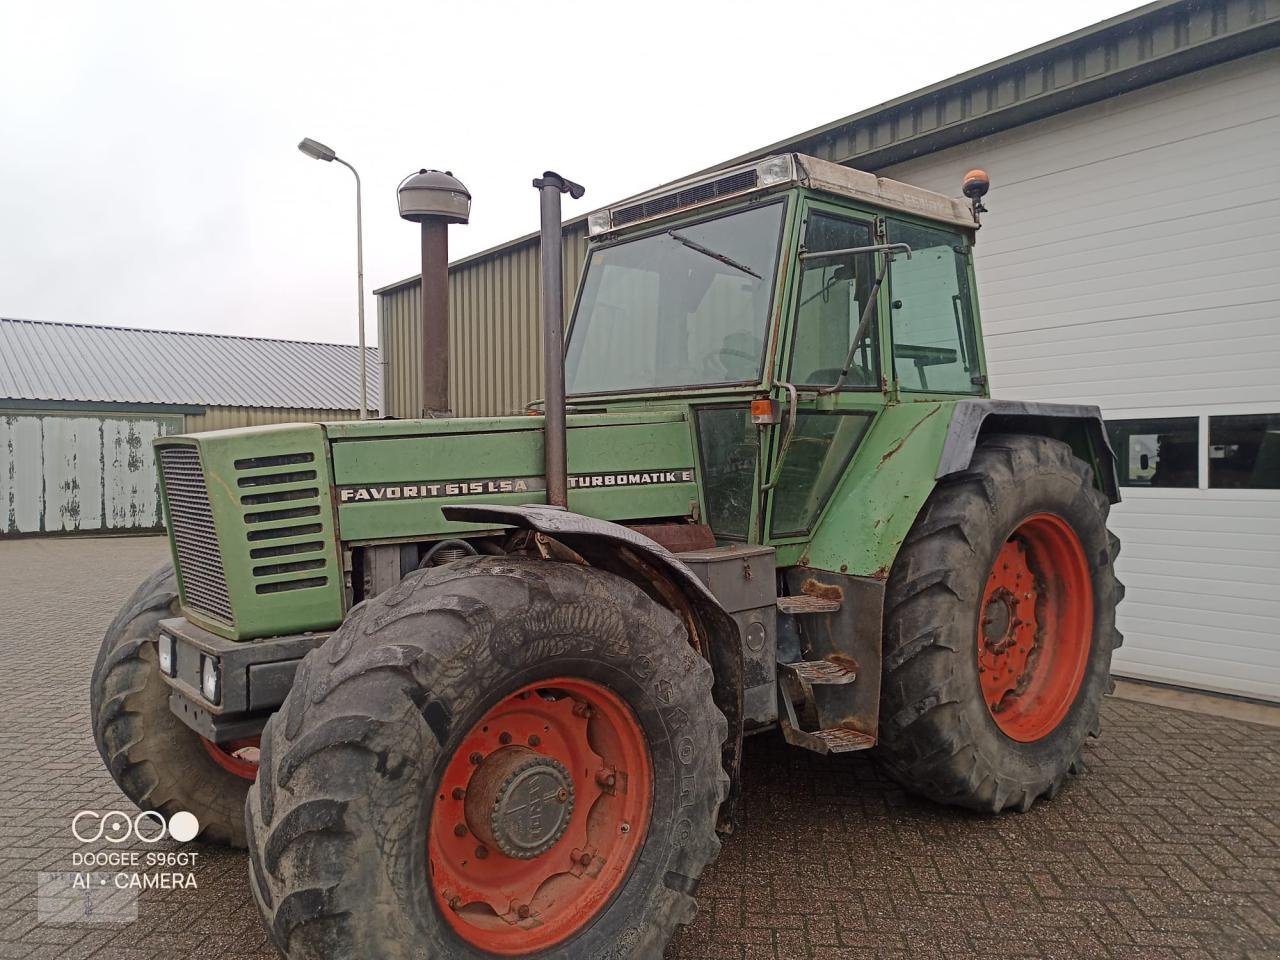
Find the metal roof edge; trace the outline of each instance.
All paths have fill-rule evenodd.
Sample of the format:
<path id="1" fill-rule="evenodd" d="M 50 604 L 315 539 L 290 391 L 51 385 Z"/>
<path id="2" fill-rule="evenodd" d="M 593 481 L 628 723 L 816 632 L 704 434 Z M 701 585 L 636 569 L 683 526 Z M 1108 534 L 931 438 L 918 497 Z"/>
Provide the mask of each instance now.
<path id="1" fill-rule="evenodd" d="M 0 397 L 0 411 L 42 411 L 58 413 L 91 412 L 118 412 L 122 413 L 204 415 L 210 408 L 204 405 L 115 401 L 95 401 L 49 400 Z"/>
<path id="2" fill-rule="evenodd" d="M 1280 17 L 1265 18 L 1265 8 L 1248 0 L 1224 0 L 1215 4 L 1198 0 L 1159 0 L 1015 53 L 858 112 L 703 169 L 653 189 L 659 190 L 687 179 L 780 153 L 796 152 L 842 163 L 857 161 L 872 169 L 920 156 L 1093 102 L 1112 94 L 1151 85 L 1222 62 L 1280 46 Z M 883 145 L 870 135 L 868 149 L 858 149 L 855 141 L 843 157 L 833 148 L 826 157 L 811 146 L 842 131 L 854 141 L 860 125 L 869 128 L 889 124 L 909 108 L 1004 75 L 1087 46 L 1103 56 L 1104 68 L 1056 88 L 1013 97 L 1007 102 L 906 137 L 891 136 Z M 453 261 L 450 270 L 539 239 L 535 231 Z M 1149 54 L 1136 63 L 1115 64 L 1121 41 L 1149 42 Z M 1209 17 L 1211 31 L 1222 22 L 1223 32 L 1192 38 L 1192 16 Z M 1172 23 L 1172 48 L 1156 52 L 1152 32 Z M 420 282 L 420 274 L 374 289 L 377 296 Z M 1226 27 L 1232 12 L 1254 18 L 1238 30 Z M 591 211 L 564 222 L 567 229 L 585 222 Z M 605 206 L 626 202 L 628 197 Z"/>
<path id="3" fill-rule="evenodd" d="M 80 322 L 37 320 L 26 318 L 0 316 L 0 323 L 28 324 L 46 327 L 74 328 L 92 330 L 104 330 L 117 332 L 159 334 L 169 336 L 186 336 L 244 341 L 259 341 L 277 344 L 288 344 L 304 346 L 336 347 L 350 350 L 354 353 L 359 352 L 359 345 L 335 342 L 298 340 L 203 331 L 167 330 L 156 328 L 134 327 L 106 324 L 92 324 Z M 378 345 L 366 345 L 366 352 L 377 352 Z"/>

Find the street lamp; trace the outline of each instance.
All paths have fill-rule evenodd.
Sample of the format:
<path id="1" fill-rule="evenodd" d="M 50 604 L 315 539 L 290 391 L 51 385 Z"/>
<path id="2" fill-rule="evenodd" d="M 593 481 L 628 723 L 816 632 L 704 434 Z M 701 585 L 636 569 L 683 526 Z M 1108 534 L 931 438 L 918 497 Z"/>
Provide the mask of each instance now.
<path id="1" fill-rule="evenodd" d="M 355 177 L 356 187 L 357 262 L 358 284 L 358 326 L 360 413 L 360 420 L 368 419 L 367 402 L 367 371 L 366 356 L 363 275 L 361 182 L 358 172 L 351 164 L 341 159 L 332 148 L 309 138 L 304 138 L 298 145 L 298 149 L 309 157 L 327 162 L 336 161 L 349 169 Z"/>

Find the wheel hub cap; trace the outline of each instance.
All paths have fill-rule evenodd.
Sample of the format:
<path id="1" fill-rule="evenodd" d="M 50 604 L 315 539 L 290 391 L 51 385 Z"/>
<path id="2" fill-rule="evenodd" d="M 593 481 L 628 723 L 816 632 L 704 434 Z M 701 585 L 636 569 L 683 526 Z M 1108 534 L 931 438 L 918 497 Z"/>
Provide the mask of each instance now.
<path id="1" fill-rule="evenodd" d="M 517 859 L 532 859 L 546 852 L 562 837 L 568 827 L 574 807 L 574 786 L 568 770 L 554 758 L 542 756 L 527 747 L 513 746 L 498 750 L 482 763 L 473 777 L 466 796 L 465 809 L 466 820 L 474 835 L 507 856 Z"/>

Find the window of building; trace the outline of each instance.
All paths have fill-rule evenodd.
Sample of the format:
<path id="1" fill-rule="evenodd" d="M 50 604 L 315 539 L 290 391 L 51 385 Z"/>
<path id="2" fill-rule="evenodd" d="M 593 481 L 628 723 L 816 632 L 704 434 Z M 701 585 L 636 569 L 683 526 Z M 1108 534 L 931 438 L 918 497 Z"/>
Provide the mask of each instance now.
<path id="1" fill-rule="evenodd" d="M 1177 487 L 1194 488 L 1198 486 L 1199 440 L 1199 419 L 1195 417 L 1114 420 L 1107 423 L 1110 441 L 1117 458 L 1117 471 L 1120 485 L 1132 487 Z"/>
<path id="2" fill-rule="evenodd" d="M 1248 415 L 1216 416 L 1209 417 L 1209 487 L 1214 488 L 1257 489 L 1280 489 L 1280 414 L 1252 414 Z"/>

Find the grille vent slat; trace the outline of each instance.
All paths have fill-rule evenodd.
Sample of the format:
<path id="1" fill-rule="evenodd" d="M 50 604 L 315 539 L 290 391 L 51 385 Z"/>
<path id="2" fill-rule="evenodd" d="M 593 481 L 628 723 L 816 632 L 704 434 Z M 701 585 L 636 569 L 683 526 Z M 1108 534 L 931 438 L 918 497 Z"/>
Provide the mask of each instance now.
<path id="1" fill-rule="evenodd" d="M 267 508 L 247 511 L 242 515 L 247 526 L 246 539 L 250 544 L 322 532 L 322 523 L 298 523 L 298 521 L 321 515 L 320 489 L 316 486 L 298 488 L 297 484 L 316 481 L 317 471 L 304 469 L 286 470 L 277 469 L 273 472 L 243 475 L 237 478 L 237 486 L 246 492 L 239 497 L 243 506 Z M 256 565 L 252 569 L 255 593 L 265 595 L 325 586 L 329 579 L 323 573 L 329 562 L 326 556 Z M 314 455 L 309 452 L 236 460 L 235 467 L 242 471 L 287 467 L 314 462 Z M 252 548 L 249 554 L 255 559 L 264 556 L 286 556 L 294 547 Z M 303 545 L 308 549 L 323 549 L 323 542 Z"/>
<path id="2" fill-rule="evenodd" d="M 158 457 L 164 478 L 167 502 L 185 599 L 190 606 L 218 620 L 232 624 L 234 617 L 203 471 L 196 448 L 186 445 L 159 447 Z"/>
<path id="3" fill-rule="evenodd" d="M 615 209 L 611 213 L 612 227 L 618 227 L 634 222 L 647 219 L 681 209 L 707 203 L 718 198 L 735 194 L 755 188 L 757 181 L 757 171 L 753 168 L 667 194 L 650 198 L 639 203 Z"/>

